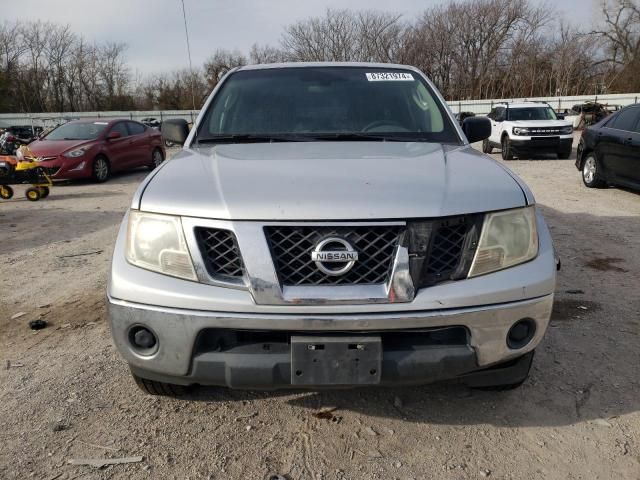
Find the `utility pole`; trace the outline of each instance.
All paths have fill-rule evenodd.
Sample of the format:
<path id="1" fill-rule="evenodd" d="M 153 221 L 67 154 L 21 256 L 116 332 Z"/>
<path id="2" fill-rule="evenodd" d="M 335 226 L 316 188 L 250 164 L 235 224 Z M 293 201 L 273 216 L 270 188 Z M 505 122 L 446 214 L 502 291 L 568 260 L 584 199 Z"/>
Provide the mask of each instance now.
<path id="1" fill-rule="evenodd" d="M 184 0 L 181 0 L 182 6 L 183 15 L 185 32 L 188 54 L 189 65 L 191 89 L 192 107 L 193 111 L 197 110 L 196 109 L 195 103 L 194 82 L 194 76 L 192 64 L 190 45 L 187 23 L 185 7 Z"/>

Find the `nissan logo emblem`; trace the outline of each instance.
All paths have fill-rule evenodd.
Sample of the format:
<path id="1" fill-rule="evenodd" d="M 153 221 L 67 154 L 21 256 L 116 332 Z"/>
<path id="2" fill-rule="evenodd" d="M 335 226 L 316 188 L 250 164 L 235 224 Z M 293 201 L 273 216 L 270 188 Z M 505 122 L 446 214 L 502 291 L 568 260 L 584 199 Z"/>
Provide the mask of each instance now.
<path id="1" fill-rule="evenodd" d="M 320 271 L 331 276 L 337 276 L 345 274 L 351 270 L 358 258 L 358 253 L 346 240 L 336 237 L 330 237 L 319 242 L 311 253 L 311 259 Z M 337 264 L 335 268 L 331 268 L 331 264 Z"/>

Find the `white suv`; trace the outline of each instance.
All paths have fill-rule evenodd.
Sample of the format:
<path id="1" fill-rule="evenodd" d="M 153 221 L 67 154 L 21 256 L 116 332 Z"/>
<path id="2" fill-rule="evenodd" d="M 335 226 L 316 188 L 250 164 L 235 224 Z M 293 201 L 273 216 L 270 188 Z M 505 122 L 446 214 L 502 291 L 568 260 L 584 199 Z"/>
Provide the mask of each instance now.
<path id="1" fill-rule="evenodd" d="M 524 158 L 531 154 L 556 153 L 559 159 L 568 159 L 572 151 L 573 135 L 573 127 L 571 123 L 558 118 L 552 107 L 545 103 L 533 102 L 525 102 L 523 103 L 509 103 L 495 104 L 488 116 L 492 124 L 491 136 L 483 142 L 483 153 L 491 153 L 494 147 L 501 148 L 503 160 L 510 160 L 515 157 Z"/>

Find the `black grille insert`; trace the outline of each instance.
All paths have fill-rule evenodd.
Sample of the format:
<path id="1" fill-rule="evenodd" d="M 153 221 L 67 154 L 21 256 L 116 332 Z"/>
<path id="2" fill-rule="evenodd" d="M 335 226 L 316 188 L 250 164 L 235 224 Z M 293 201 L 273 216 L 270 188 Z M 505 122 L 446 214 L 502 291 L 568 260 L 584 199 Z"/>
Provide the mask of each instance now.
<path id="1" fill-rule="evenodd" d="M 265 233 L 270 246 L 275 267 L 281 284 L 289 286 L 316 285 L 368 285 L 385 283 L 389 278 L 393 262 L 394 253 L 401 233 L 406 227 L 397 225 L 379 226 L 350 226 L 346 227 L 332 226 L 265 226 Z M 332 276 L 322 272 L 311 259 L 311 253 L 320 241 L 332 237 L 344 238 L 358 253 L 358 259 L 350 271 L 340 276 Z"/>
<path id="2" fill-rule="evenodd" d="M 235 279 L 242 278 L 244 273 L 244 267 L 236 238 L 233 232 L 223 229 L 200 227 L 196 227 L 195 232 L 196 238 L 209 275 L 223 280 L 228 279 Z"/>
<path id="3" fill-rule="evenodd" d="M 410 222 L 409 227 L 409 245 L 411 274 L 415 284 L 418 288 L 430 286 L 444 281 L 461 279 L 467 276 L 478 242 L 484 215 L 465 215 L 467 216 L 451 217 L 424 222 Z"/>

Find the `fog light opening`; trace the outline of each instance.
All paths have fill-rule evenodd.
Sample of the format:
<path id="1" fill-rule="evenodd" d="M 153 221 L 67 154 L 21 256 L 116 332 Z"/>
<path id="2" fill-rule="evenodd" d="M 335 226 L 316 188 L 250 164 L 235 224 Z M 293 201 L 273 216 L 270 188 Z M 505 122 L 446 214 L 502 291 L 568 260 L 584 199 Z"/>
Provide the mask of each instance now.
<path id="1" fill-rule="evenodd" d="M 133 327 L 129 330 L 129 341 L 135 351 L 140 354 L 145 355 L 151 355 L 157 350 L 158 340 L 155 334 L 149 329 L 143 326 L 138 325 Z"/>
<path id="2" fill-rule="evenodd" d="M 531 341 L 535 334 L 536 330 L 536 325 L 535 321 L 529 318 L 525 318 L 518 321 L 511 327 L 507 335 L 507 346 L 511 349 L 515 350 L 523 348 Z"/>

